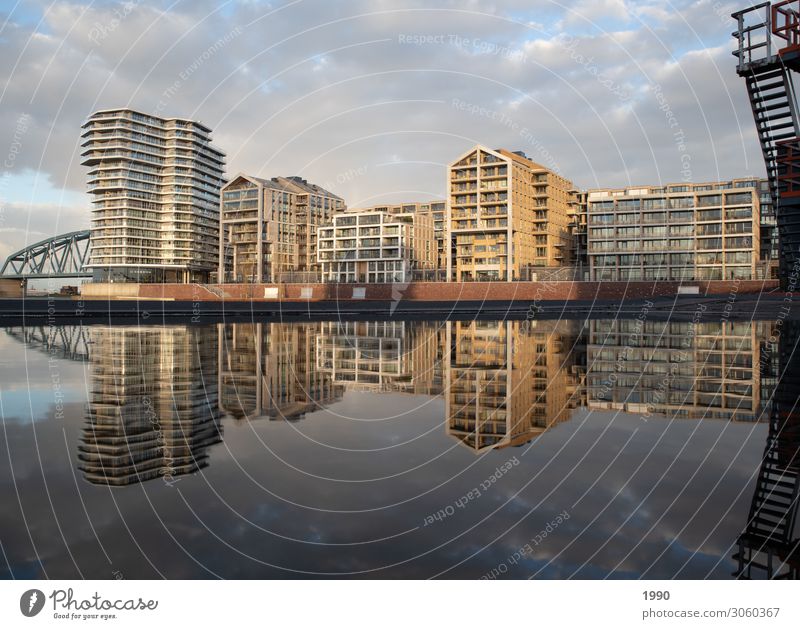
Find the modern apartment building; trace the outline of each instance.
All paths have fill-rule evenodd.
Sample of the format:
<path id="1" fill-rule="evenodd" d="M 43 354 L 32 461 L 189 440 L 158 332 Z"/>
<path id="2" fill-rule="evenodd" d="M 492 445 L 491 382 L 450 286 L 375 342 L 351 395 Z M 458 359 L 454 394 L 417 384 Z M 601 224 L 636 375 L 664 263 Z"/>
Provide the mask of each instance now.
<path id="1" fill-rule="evenodd" d="M 765 273 L 765 264 L 760 261 L 760 190 L 757 180 L 734 180 L 727 182 L 590 190 L 587 195 L 588 249 L 591 279 L 598 281 L 659 280 L 706 280 L 761 279 Z"/>
<path id="2" fill-rule="evenodd" d="M 570 204 L 573 186 L 570 181 L 525 157 L 522 153 L 476 146 L 457 158 L 448 168 L 448 222 L 450 226 L 450 242 L 447 267 L 448 279 L 454 281 L 508 281 L 533 278 L 539 269 L 564 265 L 570 248 Z"/>
<path id="3" fill-rule="evenodd" d="M 432 216 L 428 213 L 417 212 L 394 214 L 384 211 L 347 211 L 334 216 L 331 225 L 319 229 L 317 253 L 323 281 L 357 283 L 386 283 L 411 281 L 416 276 L 435 269 L 437 250 Z"/>
<path id="4" fill-rule="evenodd" d="M 344 200 L 321 187 L 295 176 L 264 179 L 239 173 L 223 188 L 220 202 L 219 263 L 219 277 L 224 281 L 255 283 L 275 283 L 284 281 L 317 280 L 319 273 L 316 251 L 318 227 L 329 223 L 335 212 L 345 210 Z"/>
<path id="5" fill-rule="evenodd" d="M 436 243 L 437 254 L 435 268 L 441 272 L 440 276 L 442 280 L 446 279 L 445 274 L 447 263 L 447 252 L 449 248 L 449 226 L 447 222 L 445 199 L 426 202 L 416 202 L 396 204 L 370 206 L 356 211 L 380 211 L 392 214 L 409 214 L 413 213 L 430 214 L 433 220 L 434 232 Z"/>
<path id="6" fill-rule="evenodd" d="M 88 167 L 88 186 L 92 201 L 92 210 L 89 264 L 97 281 L 166 282 L 207 282 L 216 268 L 219 219 L 219 191 L 224 182 L 224 154 L 210 144 L 210 129 L 199 122 L 177 118 L 163 118 L 128 109 L 109 109 L 93 113 L 83 125 L 82 164 Z"/>

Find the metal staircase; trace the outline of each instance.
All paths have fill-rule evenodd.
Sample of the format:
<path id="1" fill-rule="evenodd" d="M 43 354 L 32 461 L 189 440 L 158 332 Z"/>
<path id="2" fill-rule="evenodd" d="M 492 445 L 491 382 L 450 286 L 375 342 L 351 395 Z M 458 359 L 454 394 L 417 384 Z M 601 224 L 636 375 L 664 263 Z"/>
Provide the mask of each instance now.
<path id="1" fill-rule="evenodd" d="M 737 22 L 737 29 L 732 35 L 737 38 L 737 73 L 745 79 L 764 160 L 777 219 L 780 244 L 781 277 L 785 286 L 791 273 L 800 270 L 800 177 L 790 173 L 786 155 L 800 156 L 800 124 L 794 82 L 794 73 L 800 71 L 800 0 L 784 0 L 776 3 L 763 2 L 731 15 Z"/>
<path id="2" fill-rule="evenodd" d="M 800 579 L 800 538 L 795 535 L 798 505 L 800 498 L 800 410 L 796 393 L 800 384 L 800 348 L 797 348 L 798 330 L 786 326 L 780 338 L 781 357 L 781 376 L 774 397 L 767 442 L 745 529 L 737 541 L 738 551 L 733 557 L 738 563 L 734 576 L 740 579 L 764 578 L 771 579 Z"/>
<path id="3" fill-rule="evenodd" d="M 798 137 L 798 123 L 791 77 L 784 69 L 773 69 L 762 73 L 750 72 L 745 78 L 764 160 L 766 165 L 773 200 L 777 197 L 779 189 L 778 184 L 778 164 L 779 142 Z"/>

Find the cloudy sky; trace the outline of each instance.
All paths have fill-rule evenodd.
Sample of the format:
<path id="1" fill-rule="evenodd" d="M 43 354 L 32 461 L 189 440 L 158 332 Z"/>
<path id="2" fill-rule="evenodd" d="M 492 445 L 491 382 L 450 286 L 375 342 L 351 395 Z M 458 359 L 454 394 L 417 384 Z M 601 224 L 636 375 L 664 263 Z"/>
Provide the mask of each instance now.
<path id="1" fill-rule="evenodd" d="M 127 106 L 162 115 L 196 118 L 212 128 L 215 143 L 227 153 L 228 175 L 241 171 L 266 177 L 299 174 L 342 195 L 351 206 L 444 196 L 444 165 L 476 143 L 517 150 L 558 171 L 583 188 L 762 175 L 764 171 L 743 82 L 735 73 L 730 12 L 747 4 L 721 1 L 531 0 L 309 0 L 239 1 L 173 0 L 136 2 L 0 0 L 0 150 L 4 156 L 0 184 L 0 258 L 30 242 L 90 224 L 84 169 L 80 164 L 80 125 L 94 109 Z"/>

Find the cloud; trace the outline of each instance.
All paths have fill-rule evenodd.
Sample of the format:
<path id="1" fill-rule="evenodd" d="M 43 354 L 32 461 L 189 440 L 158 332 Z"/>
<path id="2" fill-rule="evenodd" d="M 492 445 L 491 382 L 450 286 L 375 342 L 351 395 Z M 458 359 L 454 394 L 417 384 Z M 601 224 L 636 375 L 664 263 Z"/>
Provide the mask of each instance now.
<path id="1" fill-rule="evenodd" d="M 682 157 L 653 89 L 657 84 L 685 134 L 695 180 L 760 175 L 764 172 L 743 82 L 735 73 L 727 8 L 713 2 L 586 2 L 569 6 L 513 0 L 491 2 L 356 0 L 334 3 L 321 0 L 226 4 L 203 0 L 171 6 L 161 2 L 91 5 L 65 1 L 41 9 L 41 24 L 36 20 L 35 6 L 0 17 L 8 20 L 0 40 L 2 92 L 0 96 L 0 154 L 14 144 L 15 121 L 25 115 L 29 121 L 13 168 L 46 174 L 53 186 L 85 194 L 85 168 L 80 165 L 80 125 L 93 110 L 121 106 L 200 119 L 214 130 L 214 142 L 228 154 L 228 174 L 244 171 L 265 176 L 299 174 L 332 187 L 354 205 L 369 197 L 390 200 L 439 197 L 445 193 L 444 165 L 475 142 L 528 151 L 535 160 L 543 150 L 554 156 L 562 173 L 583 188 L 682 180 Z M 515 124 L 507 125 L 453 107 L 454 98 L 505 114 Z M 82 204 L 83 224 L 88 226 L 88 202 Z M 24 201 L 7 195 L 9 204 Z"/>

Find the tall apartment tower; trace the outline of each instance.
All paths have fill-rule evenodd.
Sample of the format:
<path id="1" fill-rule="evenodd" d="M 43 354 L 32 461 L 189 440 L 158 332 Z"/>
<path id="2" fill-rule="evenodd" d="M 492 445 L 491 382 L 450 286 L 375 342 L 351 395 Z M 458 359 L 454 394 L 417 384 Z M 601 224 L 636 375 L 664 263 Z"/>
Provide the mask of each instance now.
<path id="1" fill-rule="evenodd" d="M 219 240 L 219 280 L 252 283 L 288 281 L 293 278 L 312 279 L 318 274 L 317 253 L 317 227 L 330 222 L 335 212 L 344 211 L 345 205 L 343 199 L 324 189 L 297 176 L 264 179 L 239 173 L 224 187 L 220 203 L 221 217 Z"/>
<path id="2" fill-rule="evenodd" d="M 195 121 L 176 118 L 162 118 L 129 109 L 109 109 L 93 113 L 82 127 L 82 164 L 88 167 L 88 188 L 92 197 L 91 248 L 89 264 L 97 281 L 166 282 L 206 282 L 217 267 L 219 208 L 219 191 L 224 182 L 224 153 L 211 145 L 209 128 Z"/>
<path id="3" fill-rule="evenodd" d="M 448 221 L 450 225 L 450 244 L 447 263 L 447 276 L 449 281 L 507 281 L 533 279 L 537 268 L 561 266 L 566 263 L 570 245 L 570 206 L 574 185 L 556 173 L 528 159 L 521 153 L 510 152 L 504 149 L 492 150 L 479 145 L 457 158 L 448 168 Z"/>

